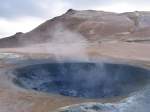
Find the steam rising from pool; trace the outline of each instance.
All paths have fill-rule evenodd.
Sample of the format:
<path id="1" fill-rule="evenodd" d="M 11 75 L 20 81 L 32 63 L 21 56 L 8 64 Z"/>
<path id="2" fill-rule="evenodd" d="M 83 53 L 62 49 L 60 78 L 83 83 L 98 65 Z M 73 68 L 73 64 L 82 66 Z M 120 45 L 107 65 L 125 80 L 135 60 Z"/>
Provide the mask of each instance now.
<path id="1" fill-rule="evenodd" d="M 149 80 L 149 74 L 150 74 L 149 70 L 146 70 L 142 68 L 135 67 L 128 65 L 119 64 L 105 63 L 83 62 L 75 62 L 61 63 L 56 63 L 38 64 L 27 66 L 22 68 L 18 68 L 13 72 L 16 76 L 14 82 L 20 86 L 26 88 L 26 89 L 30 89 L 38 91 L 46 92 L 54 94 L 59 94 L 67 96 L 79 97 L 88 98 L 106 98 L 118 96 L 122 96 L 127 95 L 142 88 Z"/>

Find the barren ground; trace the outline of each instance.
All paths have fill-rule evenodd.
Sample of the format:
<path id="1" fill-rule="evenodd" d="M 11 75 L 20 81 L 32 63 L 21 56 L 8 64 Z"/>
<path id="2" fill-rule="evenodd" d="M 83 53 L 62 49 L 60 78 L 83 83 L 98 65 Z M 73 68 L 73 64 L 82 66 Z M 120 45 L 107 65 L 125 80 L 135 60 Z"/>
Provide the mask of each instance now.
<path id="1" fill-rule="evenodd" d="M 21 55 L 21 60 L 26 59 L 40 59 L 58 56 L 60 59 L 63 58 L 71 58 L 73 57 L 78 58 L 80 57 L 85 58 L 85 56 L 89 58 L 87 59 L 112 60 L 116 62 L 122 62 L 122 61 L 127 63 L 134 64 L 147 67 L 149 68 L 150 60 L 150 51 L 149 53 L 150 46 L 149 44 L 141 43 L 116 42 L 105 42 L 100 44 L 95 44 L 88 46 L 87 45 L 85 50 L 84 48 L 84 52 L 85 53 L 81 52 L 82 49 L 73 50 L 76 52 L 71 52 L 70 53 L 71 49 L 69 49 L 64 52 L 59 52 L 59 51 L 54 53 L 53 50 L 47 50 L 47 44 L 43 44 L 20 48 L 14 48 L 0 49 L 1 54 L 2 53 L 15 53 Z M 4 58 L 1 58 L 0 63 L 1 70 L 0 79 L 0 112 L 50 112 L 60 107 L 66 106 L 72 104 L 91 101 L 109 102 L 120 101 L 118 100 L 122 98 L 114 99 L 96 100 L 92 100 L 66 97 L 58 95 L 50 95 L 31 91 L 27 91 L 13 85 L 10 81 L 9 77 L 5 76 L 7 70 L 4 68 L 10 68 L 10 69 L 16 65 L 15 63 L 9 62 L 9 60 Z M 58 49 L 55 45 L 56 49 L 54 50 Z M 63 49 L 64 48 L 59 48 L 59 49 Z"/>

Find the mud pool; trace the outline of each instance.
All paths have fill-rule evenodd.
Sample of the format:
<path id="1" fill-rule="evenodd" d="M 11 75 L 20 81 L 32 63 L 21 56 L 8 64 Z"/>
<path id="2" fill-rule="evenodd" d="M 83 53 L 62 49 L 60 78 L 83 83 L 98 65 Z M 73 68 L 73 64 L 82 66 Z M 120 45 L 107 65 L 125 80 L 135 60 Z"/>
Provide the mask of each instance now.
<path id="1" fill-rule="evenodd" d="M 64 63 L 58 62 L 53 63 L 37 64 L 36 64 L 23 67 L 19 68 L 16 68 L 13 72 L 15 76 L 14 83 L 19 86 L 23 88 L 38 91 L 55 94 L 58 94 L 71 97 L 75 97 L 88 98 L 94 99 L 101 98 L 108 98 L 120 96 L 126 96 L 140 90 L 148 84 L 150 79 L 150 71 L 143 68 L 133 66 L 124 64 L 105 63 L 103 62 L 96 63 L 94 62 L 62 62 Z"/>

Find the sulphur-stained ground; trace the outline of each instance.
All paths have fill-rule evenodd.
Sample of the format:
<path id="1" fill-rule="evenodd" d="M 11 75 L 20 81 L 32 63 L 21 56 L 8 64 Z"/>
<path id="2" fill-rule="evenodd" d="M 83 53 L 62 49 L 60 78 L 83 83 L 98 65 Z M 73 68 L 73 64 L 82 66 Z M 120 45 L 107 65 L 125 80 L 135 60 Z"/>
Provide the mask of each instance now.
<path id="1" fill-rule="evenodd" d="M 74 104 L 76 104 L 84 102 L 95 102 L 93 101 L 100 102 L 116 102 L 122 99 L 123 98 L 100 99 L 98 100 L 77 98 L 67 97 L 59 95 L 49 94 L 32 91 L 23 89 L 14 85 L 12 81 L 13 77 L 9 71 L 20 64 L 21 63 L 17 63 L 20 62 L 24 60 L 28 60 L 37 59 L 35 60 L 44 59 L 49 59 L 62 60 L 66 58 L 69 59 L 74 59 L 101 60 L 108 60 L 118 62 L 124 62 L 149 68 L 150 60 L 150 55 L 149 48 L 150 50 L 150 45 L 146 43 L 120 42 L 116 42 L 113 41 L 109 42 L 105 42 L 97 44 L 93 44 L 86 46 L 84 46 L 78 49 L 74 49 L 77 47 L 75 46 L 66 48 L 62 48 L 63 45 L 57 46 L 52 46 L 49 44 L 39 44 L 32 46 L 25 47 L 19 48 L 10 48 L 0 49 L 0 112 L 50 112 L 59 108 L 62 107 Z M 65 51 L 63 52 L 60 51 Z"/>

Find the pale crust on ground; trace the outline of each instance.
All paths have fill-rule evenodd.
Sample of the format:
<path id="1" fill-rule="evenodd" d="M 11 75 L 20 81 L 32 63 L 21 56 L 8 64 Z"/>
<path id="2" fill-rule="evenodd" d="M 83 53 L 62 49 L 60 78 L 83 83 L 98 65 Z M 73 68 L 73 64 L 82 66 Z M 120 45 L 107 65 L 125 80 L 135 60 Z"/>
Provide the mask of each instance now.
<path id="1" fill-rule="evenodd" d="M 74 57 L 78 55 L 80 56 L 84 55 L 82 53 L 84 52 L 85 55 L 90 57 L 95 56 L 105 56 L 117 58 L 136 60 L 149 61 L 150 61 L 150 54 L 149 50 L 150 48 L 150 44 L 137 43 L 119 42 L 106 42 L 102 43 L 94 45 L 90 45 L 84 49 L 74 50 L 76 49 L 72 49 L 71 48 L 72 52 L 68 51 L 69 52 L 65 51 L 64 53 L 59 54 L 60 51 L 53 53 L 53 51 L 49 50 L 48 49 L 47 45 L 41 44 L 39 44 L 27 47 L 17 48 L 8 48 L 0 49 L 0 52 L 12 52 L 26 54 L 29 56 L 37 57 L 48 56 L 48 54 L 52 56 L 58 55 L 63 56 L 68 56 L 69 58 L 69 55 Z"/>
<path id="2" fill-rule="evenodd" d="M 50 112 L 60 107 L 83 102 L 93 101 L 108 102 L 104 100 L 85 100 L 77 98 L 71 98 L 54 95 L 49 95 L 30 91 L 26 91 L 17 89 L 10 88 L 6 86 L 0 86 L 0 112 Z M 92 45 L 87 47 L 85 52 L 88 57 L 95 57 L 100 59 L 104 57 L 127 60 L 128 61 L 135 61 L 140 62 L 149 66 L 150 56 L 150 51 L 149 53 L 150 45 L 148 44 L 135 43 L 119 42 L 105 42 L 107 43 L 103 43 L 96 45 Z M 15 48 L 0 49 L 0 52 L 12 52 L 17 53 L 23 55 L 28 58 L 35 58 L 39 59 L 41 58 L 45 58 L 49 56 L 53 56 L 53 52 L 46 52 L 45 47 L 44 45 L 36 45 L 36 47 Z M 0 61 L 0 68 L 12 66 L 4 61 Z M 69 55 L 72 56 L 76 56 L 77 54 L 78 53 L 78 57 L 79 56 L 83 54 L 79 52 L 72 52 L 73 53 Z M 117 98 L 119 99 L 109 99 L 109 101 L 113 101 L 121 99 L 122 98 Z M 65 55 L 65 52 L 64 54 L 60 54 L 60 56 L 68 56 L 68 54 Z"/>

